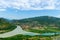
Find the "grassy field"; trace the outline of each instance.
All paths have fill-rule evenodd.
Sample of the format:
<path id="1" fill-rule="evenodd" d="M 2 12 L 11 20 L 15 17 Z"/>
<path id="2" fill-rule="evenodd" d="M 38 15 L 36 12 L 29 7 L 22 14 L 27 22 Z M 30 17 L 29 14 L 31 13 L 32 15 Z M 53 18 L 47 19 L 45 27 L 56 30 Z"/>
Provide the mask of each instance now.
<path id="1" fill-rule="evenodd" d="M 11 36 L 13 37 L 4 38 L 0 38 L 0 40 L 54 40 L 56 39 L 54 38 L 59 39 L 60 37 L 57 37 L 60 35 L 55 36 L 57 35 L 51 36 L 36 36 L 38 35 L 34 36 L 22 35 L 18 34 L 20 35 Z M 45 28 L 45 30 L 33 29 L 24 30 L 27 31 L 38 33 L 49 33 L 50 32 L 51 33 L 57 31 L 55 32 L 59 32 L 60 29 L 50 28 Z"/>
<path id="2" fill-rule="evenodd" d="M 0 38 L 0 40 L 53 40 L 52 36 L 34 36 L 22 35 L 16 35 L 16 36 L 5 38 Z"/>
<path id="3" fill-rule="evenodd" d="M 60 29 L 58 28 L 46 27 L 48 28 L 44 28 L 44 30 L 36 29 L 29 29 L 25 31 L 28 31 L 38 33 L 51 33 L 60 32 Z"/>

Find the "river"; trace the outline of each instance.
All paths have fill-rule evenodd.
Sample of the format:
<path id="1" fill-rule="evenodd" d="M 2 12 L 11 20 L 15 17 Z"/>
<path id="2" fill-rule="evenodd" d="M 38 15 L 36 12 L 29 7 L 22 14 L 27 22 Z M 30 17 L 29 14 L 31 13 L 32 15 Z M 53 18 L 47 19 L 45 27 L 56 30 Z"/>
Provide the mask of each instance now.
<path id="1" fill-rule="evenodd" d="M 32 36 L 37 35 L 42 35 L 46 36 L 50 35 L 48 36 L 53 35 L 55 35 L 55 33 L 44 33 L 42 34 L 30 32 L 24 31 L 20 26 L 16 26 L 18 27 L 16 28 L 12 31 L 6 33 L 0 34 L 0 38 L 5 38 L 9 37 L 20 34 L 24 35 L 28 35 Z M 57 32 L 57 34 L 58 34 L 58 33 Z"/>
<path id="2" fill-rule="evenodd" d="M 22 29 L 20 26 L 16 26 L 18 27 L 12 31 L 6 33 L 0 34 L 0 38 L 4 38 L 9 37 L 20 34 L 27 35 L 33 35 L 31 36 L 36 35 L 40 35 L 38 33 L 28 32 L 27 32 L 23 30 Z"/>

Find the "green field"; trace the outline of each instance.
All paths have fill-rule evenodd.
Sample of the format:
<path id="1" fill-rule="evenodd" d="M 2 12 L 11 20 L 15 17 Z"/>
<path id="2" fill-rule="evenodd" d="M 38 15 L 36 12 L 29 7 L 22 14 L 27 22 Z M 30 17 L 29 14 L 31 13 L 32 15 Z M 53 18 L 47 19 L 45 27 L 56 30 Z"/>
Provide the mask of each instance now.
<path id="1" fill-rule="evenodd" d="M 36 29 L 29 29 L 25 31 L 28 31 L 38 33 L 51 33 L 60 32 L 60 29 L 58 28 L 46 27 L 48 28 L 44 28 L 44 30 Z"/>
<path id="2" fill-rule="evenodd" d="M 43 40 L 41 39 L 48 40 L 53 40 L 53 39 L 55 36 L 34 36 L 22 35 L 16 35 L 16 36 L 5 38 L 0 38 L 0 40 Z M 53 38 L 52 38 L 52 37 L 53 37 Z"/>

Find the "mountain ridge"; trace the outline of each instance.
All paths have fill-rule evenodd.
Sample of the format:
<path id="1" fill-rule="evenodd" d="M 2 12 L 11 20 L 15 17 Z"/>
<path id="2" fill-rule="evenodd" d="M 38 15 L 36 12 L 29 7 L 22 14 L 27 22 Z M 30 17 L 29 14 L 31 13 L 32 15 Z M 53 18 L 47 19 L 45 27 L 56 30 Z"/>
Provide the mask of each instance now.
<path id="1" fill-rule="evenodd" d="M 21 27 L 25 28 L 25 27 L 29 28 L 36 27 L 48 27 L 46 26 L 52 27 L 56 27 L 60 28 L 60 18 L 49 16 L 42 16 L 38 17 L 35 17 L 29 18 L 18 20 L 13 20 L 13 23 L 16 24 L 21 25 Z"/>
<path id="2" fill-rule="evenodd" d="M 12 25 L 19 25 L 23 28 L 27 28 L 38 27 L 48 27 L 46 26 L 52 27 L 56 27 L 60 28 L 60 18 L 49 16 L 41 16 L 39 17 L 35 17 L 23 19 L 17 20 L 10 20 L 2 18 L 0 18 L 0 23 L 4 23 L 4 22 L 7 23 L 7 22 L 11 24 Z M 2 22 L 2 20 L 3 20 L 3 21 Z M 0 24 L 0 25 L 1 25 L 2 24 Z M 7 25 L 8 24 L 6 24 L 6 25 Z M 5 25 L 5 24 L 4 24 L 4 25 Z"/>

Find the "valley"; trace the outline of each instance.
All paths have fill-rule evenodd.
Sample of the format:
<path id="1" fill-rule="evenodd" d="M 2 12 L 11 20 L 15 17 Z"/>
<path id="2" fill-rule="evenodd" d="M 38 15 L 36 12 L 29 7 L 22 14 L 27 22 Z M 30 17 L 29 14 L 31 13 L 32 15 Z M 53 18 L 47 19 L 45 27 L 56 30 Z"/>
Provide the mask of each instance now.
<path id="1" fill-rule="evenodd" d="M 21 19 L 21 20 L 8 20 L 8 19 L 4 19 L 4 18 L 1 19 L 1 18 L 0 18 L 1 21 L 0 21 L 0 36 L 1 37 L 0 40 L 18 40 L 19 39 L 19 40 L 55 40 L 56 37 L 56 40 L 58 40 L 60 38 L 59 36 L 60 36 L 60 18 L 56 18 L 56 17 L 50 17 L 50 16 L 41 16 L 41 17 L 27 18 L 27 19 Z M 16 25 L 19 25 L 20 27 L 17 27 Z M 16 29 L 17 31 L 14 31 Z M 17 30 L 16 28 L 18 28 Z M 37 34 L 35 34 L 36 32 Z M 23 31 L 23 30 L 25 30 Z M 7 21 L 6 20 L 7 20 Z M 19 31 L 20 30 L 20 31 Z M 14 31 L 14 32 L 13 31 Z M 10 33 L 11 33 L 11 34 Z M 5 38 L 6 37 L 6 38 Z"/>

